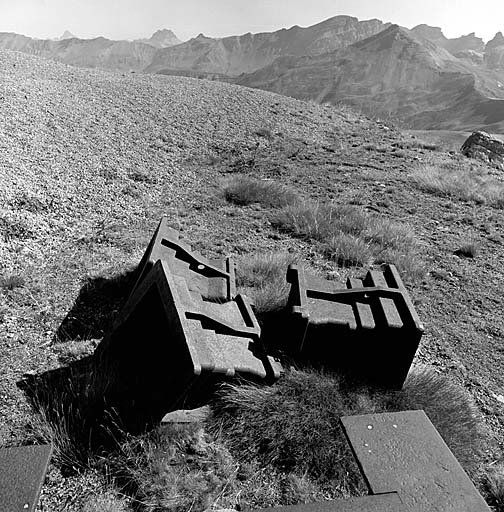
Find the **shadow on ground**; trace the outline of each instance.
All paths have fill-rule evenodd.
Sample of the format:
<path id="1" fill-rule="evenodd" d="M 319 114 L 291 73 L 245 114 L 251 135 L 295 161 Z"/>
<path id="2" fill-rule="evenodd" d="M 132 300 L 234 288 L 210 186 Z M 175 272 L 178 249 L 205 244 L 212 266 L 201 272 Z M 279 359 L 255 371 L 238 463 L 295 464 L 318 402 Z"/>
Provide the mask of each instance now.
<path id="1" fill-rule="evenodd" d="M 66 316 L 56 332 L 53 341 L 60 342 L 94 339 L 100 339 L 110 330 L 119 311 L 124 304 L 135 282 L 137 274 L 136 269 L 107 278 L 103 277 L 88 278 L 82 287 L 73 306 Z"/>

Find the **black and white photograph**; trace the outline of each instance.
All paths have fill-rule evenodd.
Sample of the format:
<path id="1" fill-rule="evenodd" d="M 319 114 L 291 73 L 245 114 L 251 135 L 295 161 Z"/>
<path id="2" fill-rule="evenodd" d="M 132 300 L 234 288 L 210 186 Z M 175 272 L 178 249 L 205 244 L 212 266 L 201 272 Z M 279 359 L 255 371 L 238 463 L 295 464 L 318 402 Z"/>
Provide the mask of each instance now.
<path id="1" fill-rule="evenodd" d="M 0 0 L 0 512 L 504 512 L 504 2 L 500 0 L 254 0 Z"/>

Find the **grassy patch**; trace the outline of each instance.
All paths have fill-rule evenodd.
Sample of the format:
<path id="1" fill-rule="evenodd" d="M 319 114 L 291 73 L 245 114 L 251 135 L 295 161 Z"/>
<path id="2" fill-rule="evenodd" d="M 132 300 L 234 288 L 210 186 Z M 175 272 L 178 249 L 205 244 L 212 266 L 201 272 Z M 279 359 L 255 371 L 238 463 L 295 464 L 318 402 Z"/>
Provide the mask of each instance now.
<path id="1" fill-rule="evenodd" d="M 461 164 L 456 166 L 452 164 L 449 166 L 425 165 L 413 172 L 411 176 L 414 183 L 420 188 L 426 191 L 442 196 L 447 196 L 466 201 L 471 201 L 481 204 L 487 204 L 499 208 L 504 208 L 504 183 L 488 175 L 480 168 L 465 165 Z"/>
<path id="2" fill-rule="evenodd" d="M 279 229 L 308 240 L 317 242 L 323 254 L 342 266 L 365 266 L 369 264 L 393 263 L 408 279 L 415 280 L 425 275 L 425 269 L 420 257 L 417 242 L 409 227 L 378 217 L 369 215 L 354 206 L 342 206 L 311 202 L 303 202 L 283 209 L 272 217 L 272 224 Z"/>
<path id="3" fill-rule="evenodd" d="M 279 208 L 299 202 L 299 198 L 295 192 L 289 188 L 285 186 L 270 180 L 259 180 L 243 175 L 239 175 L 227 180 L 223 185 L 224 198 L 231 202 L 240 205 L 248 205 L 254 203 L 258 203 L 268 207 Z"/>
<path id="4" fill-rule="evenodd" d="M 289 253 L 276 252 L 256 255 L 244 255 L 237 261 L 236 282 L 239 292 L 244 294 L 250 297 L 255 305 L 256 312 L 260 315 L 279 311 L 285 306 L 290 288 L 286 280 L 286 274 L 288 266 L 297 261 L 296 256 Z"/>

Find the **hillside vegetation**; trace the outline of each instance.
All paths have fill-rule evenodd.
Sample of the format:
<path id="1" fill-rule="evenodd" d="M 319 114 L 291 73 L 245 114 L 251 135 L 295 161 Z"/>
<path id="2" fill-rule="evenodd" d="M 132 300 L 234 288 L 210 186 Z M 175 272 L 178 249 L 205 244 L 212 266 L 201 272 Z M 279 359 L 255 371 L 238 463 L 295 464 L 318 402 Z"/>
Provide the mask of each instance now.
<path id="1" fill-rule="evenodd" d="M 447 376 L 475 406 L 483 422 L 486 441 L 483 463 L 495 465 L 502 457 L 504 445 L 503 271 L 504 251 L 502 203 L 430 189 L 417 180 L 423 169 L 443 169 L 477 177 L 477 183 L 503 184 L 502 176 L 494 170 L 406 135 L 381 121 L 369 119 L 352 110 L 303 102 L 271 93 L 197 79 L 127 74 L 79 69 L 15 52 L 1 51 L 0 56 L 0 358 L 0 446 L 7 446 L 41 438 L 39 421 L 16 383 L 26 374 L 39 374 L 89 354 L 109 328 L 126 295 L 128 272 L 137 264 L 162 214 L 167 215 L 170 222 L 194 248 L 213 258 L 228 253 L 245 262 L 270 252 L 290 255 L 323 277 L 343 281 L 349 275 L 362 275 L 369 265 L 390 261 L 391 254 L 372 252 L 381 245 L 369 236 L 371 226 L 399 226 L 392 234 L 403 233 L 422 272 L 402 272 L 426 331 L 415 361 Z M 368 258 L 349 265 L 334 256 L 337 246 L 328 251 L 326 240 L 296 230 L 286 221 L 294 207 L 319 205 L 323 212 L 353 211 L 352 216 L 339 219 L 342 233 L 360 237 L 373 248 Z M 53 461 L 41 501 L 48 510 L 105 510 L 104 500 L 93 509 L 81 507 L 110 484 L 99 470 L 61 473 L 61 461 Z M 288 202 L 238 201 L 224 191 L 231 180 L 243 179 L 277 184 L 267 190 L 288 191 Z M 337 233 L 329 231 L 333 245 L 338 243 Z M 244 280 L 242 285 L 254 288 L 258 283 Z M 469 244 L 476 250 L 459 252 Z"/>

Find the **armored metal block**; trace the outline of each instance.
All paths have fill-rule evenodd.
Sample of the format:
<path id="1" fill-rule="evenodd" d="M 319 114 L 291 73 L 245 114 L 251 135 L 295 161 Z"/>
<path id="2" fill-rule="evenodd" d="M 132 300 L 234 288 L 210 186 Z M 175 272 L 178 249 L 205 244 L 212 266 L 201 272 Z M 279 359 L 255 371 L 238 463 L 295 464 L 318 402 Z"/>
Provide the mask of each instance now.
<path id="1" fill-rule="evenodd" d="M 404 512 L 490 512 L 489 508 L 453 454 L 423 411 L 408 411 L 403 412 L 341 417 L 344 430 L 371 493 L 376 494 L 396 491 L 402 499 Z"/>
<path id="2" fill-rule="evenodd" d="M 52 445 L 39 445 L 37 446 L 28 446 L 0 449 L 0 512 L 26 511 L 30 512 L 35 510 L 48 467 L 52 451 Z"/>
<path id="3" fill-rule="evenodd" d="M 216 301 L 228 301 L 233 299 L 236 294 L 235 274 L 234 263 L 230 257 L 212 260 L 206 258 L 197 252 L 192 250 L 191 246 L 179 239 L 179 235 L 177 231 L 168 226 L 166 217 L 163 217 L 160 222 L 137 268 L 138 278 L 133 290 L 137 288 L 157 261 L 161 260 L 167 263 L 172 274 L 180 276 L 186 279 L 190 291 L 199 293 L 204 299 Z"/>
<path id="4" fill-rule="evenodd" d="M 389 493 L 380 495 L 359 497 L 330 501 L 268 508 L 255 510 L 257 512 L 403 512 L 404 510 L 400 497 L 395 493 Z"/>
<path id="5" fill-rule="evenodd" d="M 386 266 L 383 272 L 369 271 L 363 281 L 359 279 L 348 279 L 346 286 L 305 274 L 302 268 L 291 264 L 287 273 L 287 280 L 291 285 L 288 303 L 289 322 L 291 327 L 287 349 L 311 359 L 323 361 L 325 365 L 338 367 L 357 377 L 395 388 L 401 388 L 408 373 L 424 329 L 396 268 L 392 265 Z"/>
<path id="6" fill-rule="evenodd" d="M 139 415 L 151 412 L 162 415 L 178 408 L 190 408 L 204 404 L 216 385 L 224 381 L 237 378 L 252 381 L 274 381 L 280 376 L 280 366 L 267 355 L 260 340 L 260 327 L 248 301 L 244 296 L 238 294 L 234 300 L 223 303 L 203 301 L 199 292 L 191 291 L 185 278 L 172 274 L 167 262 L 159 259 L 133 293 L 120 315 L 114 331 L 102 341 L 95 353 L 96 357 L 113 362 L 119 360 L 117 396 L 128 397 L 129 407 L 137 410 Z"/>

